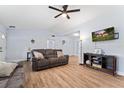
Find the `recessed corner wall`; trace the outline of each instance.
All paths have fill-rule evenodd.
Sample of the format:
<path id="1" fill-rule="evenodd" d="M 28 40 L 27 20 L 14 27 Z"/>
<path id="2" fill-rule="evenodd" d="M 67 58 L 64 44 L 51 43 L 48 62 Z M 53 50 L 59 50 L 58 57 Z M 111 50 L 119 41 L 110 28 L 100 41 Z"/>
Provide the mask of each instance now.
<path id="1" fill-rule="evenodd" d="M 104 13 L 99 15 L 92 19 L 76 27 L 74 30 L 80 30 L 81 36 L 84 37 L 83 42 L 83 52 L 93 52 L 95 48 L 95 47 L 103 49 L 106 55 L 113 55 L 117 56 L 117 70 L 118 74 L 124 75 L 124 42 L 123 44 L 124 40 L 124 6 L 109 6 L 109 10 L 108 11 L 104 11 Z M 115 40 L 105 41 L 98 42 L 96 43 L 92 42 L 92 39 L 91 32 L 100 30 L 106 28 L 110 27 L 113 26 L 115 27 L 115 32 L 119 32 L 119 36 L 120 35 L 119 39 Z M 103 11 L 102 8 L 101 11 Z M 98 9 L 100 9 L 99 7 Z"/>
<path id="2" fill-rule="evenodd" d="M 5 61 L 6 57 L 6 29 L 3 25 L 0 25 L 0 46 L 2 49 L 0 51 L 0 61 Z M 2 34 L 3 36 L 4 34 L 5 38 L 2 38 Z"/>

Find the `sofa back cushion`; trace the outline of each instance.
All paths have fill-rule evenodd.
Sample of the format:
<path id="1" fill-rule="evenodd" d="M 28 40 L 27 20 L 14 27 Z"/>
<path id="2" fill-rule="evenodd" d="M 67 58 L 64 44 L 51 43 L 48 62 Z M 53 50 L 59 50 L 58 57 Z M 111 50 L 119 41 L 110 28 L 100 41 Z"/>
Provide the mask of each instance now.
<path id="1" fill-rule="evenodd" d="M 52 58 L 57 58 L 57 55 L 46 55 L 46 57 L 47 59 Z"/>
<path id="2" fill-rule="evenodd" d="M 45 53 L 46 58 L 56 58 L 57 57 L 56 52 L 52 49 L 46 49 L 46 55 Z"/>
<path id="3" fill-rule="evenodd" d="M 33 49 L 32 52 L 32 56 L 35 57 L 33 52 L 35 51 L 39 52 L 43 54 L 44 58 L 56 58 L 57 56 L 57 51 L 63 51 L 60 49 Z"/>
<path id="4" fill-rule="evenodd" d="M 15 63 L 10 63 L 4 62 L 0 62 L 0 77 L 4 77 L 12 75 L 11 74 L 17 66 L 19 64 Z"/>
<path id="5" fill-rule="evenodd" d="M 60 49 L 54 49 L 54 50 L 57 56 L 57 51 L 61 51 L 62 53 L 62 50 Z"/>
<path id="6" fill-rule="evenodd" d="M 52 49 L 46 49 L 46 55 L 56 55 L 54 50 Z"/>

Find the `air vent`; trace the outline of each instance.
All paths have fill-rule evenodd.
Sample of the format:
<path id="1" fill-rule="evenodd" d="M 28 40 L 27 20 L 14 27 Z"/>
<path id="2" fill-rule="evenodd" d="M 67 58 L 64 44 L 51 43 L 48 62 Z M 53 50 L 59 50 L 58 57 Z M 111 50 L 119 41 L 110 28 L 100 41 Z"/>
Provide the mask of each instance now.
<path id="1" fill-rule="evenodd" d="M 52 35 L 52 37 L 55 37 L 55 35 Z"/>
<path id="2" fill-rule="evenodd" d="M 10 29 L 14 29 L 16 27 L 14 26 L 9 26 Z"/>

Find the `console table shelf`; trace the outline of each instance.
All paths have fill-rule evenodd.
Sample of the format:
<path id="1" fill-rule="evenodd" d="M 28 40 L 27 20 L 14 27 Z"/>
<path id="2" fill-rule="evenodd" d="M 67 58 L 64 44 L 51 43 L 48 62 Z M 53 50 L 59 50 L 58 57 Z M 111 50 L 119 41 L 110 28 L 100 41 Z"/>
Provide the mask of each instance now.
<path id="1" fill-rule="evenodd" d="M 98 54 L 88 53 L 84 53 L 84 65 L 85 65 L 89 67 L 102 71 L 113 74 L 114 76 L 116 73 L 116 57 L 111 55 L 106 55 Z"/>

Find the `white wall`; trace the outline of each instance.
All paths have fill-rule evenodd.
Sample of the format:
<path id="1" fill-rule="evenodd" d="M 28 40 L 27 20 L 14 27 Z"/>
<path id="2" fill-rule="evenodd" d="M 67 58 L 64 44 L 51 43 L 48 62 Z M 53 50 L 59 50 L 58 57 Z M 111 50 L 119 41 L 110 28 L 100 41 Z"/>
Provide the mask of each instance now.
<path id="1" fill-rule="evenodd" d="M 92 39 L 91 32 L 106 28 L 112 26 L 116 27 L 115 28 L 115 31 L 120 33 L 119 34 L 120 36 L 118 40 L 114 40 L 98 42 L 96 44 L 97 49 L 98 48 L 100 48 L 104 50 L 105 54 L 109 55 L 113 55 L 117 56 L 117 70 L 118 74 L 124 75 L 124 42 L 123 44 L 124 40 L 124 6 L 109 6 L 109 8 L 107 7 L 108 8 L 107 10 L 105 6 L 104 9 L 106 9 L 106 11 L 102 10 L 103 9 L 99 7 L 99 6 L 95 8 L 91 8 L 96 10 L 104 11 L 104 13 L 100 14 L 96 12 L 96 13 L 100 15 L 98 15 L 92 19 L 87 22 L 82 24 L 78 26 L 74 29 L 72 30 L 80 30 L 80 33 L 83 38 L 84 38 L 83 41 L 83 52 L 93 52 L 95 48 L 95 43 L 91 41 L 93 40 Z"/>
<path id="2" fill-rule="evenodd" d="M 78 38 L 67 36 L 61 36 L 59 37 L 60 36 L 56 37 L 50 38 L 55 41 L 55 49 L 62 49 L 65 55 L 78 55 L 78 54 L 77 51 L 78 53 L 78 48 L 77 44 L 79 40 L 79 36 Z M 65 40 L 65 44 L 63 46 L 62 41 Z"/>
<path id="3" fill-rule="evenodd" d="M 69 55 L 76 55 L 76 51 L 77 51 L 75 47 L 76 47 L 75 41 L 77 44 L 77 38 L 65 36 L 63 37 L 59 37 L 51 38 L 50 35 L 52 34 L 46 31 L 42 31 L 38 30 L 40 31 L 30 30 L 31 31 L 25 30 L 8 30 L 7 33 L 7 61 L 12 61 L 16 62 L 14 61 L 25 60 L 26 58 L 26 54 L 28 50 L 29 47 L 33 49 L 36 48 L 36 49 L 39 48 L 39 49 L 43 48 L 47 48 L 47 40 L 50 40 L 51 39 L 55 41 L 55 49 L 62 49 L 64 53 L 64 54 Z M 33 44 L 31 44 L 30 40 L 33 39 L 35 40 L 35 43 Z M 62 45 L 62 40 L 65 40 L 66 41 L 64 45 Z"/>
<path id="4" fill-rule="evenodd" d="M 4 61 L 6 58 L 6 39 L 7 38 L 2 38 L 2 34 L 3 35 L 6 37 L 6 28 L 2 25 L 0 25 L 0 47 L 2 47 L 2 52 L 0 52 L 0 61 Z"/>
<path id="5" fill-rule="evenodd" d="M 47 40 L 49 36 L 49 33 L 48 32 L 43 30 L 44 31 L 38 30 L 40 31 L 36 30 L 8 30 L 7 33 L 7 37 L 8 35 L 7 40 L 7 60 L 11 61 L 18 60 L 22 60 L 26 59 L 27 55 L 28 48 L 34 49 L 35 48 L 39 48 L 39 49 L 43 48 L 47 48 Z M 34 39 L 35 41 L 35 43 L 33 44 L 31 43 L 31 39 Z"/>
<path id="6" fill-rule="evenodd" d="M 29 30 L 31 31 L 27 30 L 8 30 L 7 33 L 7 61 L 10 62 L 8 61 L 13 61 L 15 62 L 21 60 L 25 60 L 27 56 L 26 54 L 28 50 L 29 47 L 33 49 L 36 48 L 36 49 L 39 48 L 39 49 L 43 48 L 47 48 L 47 40 L 50 40 L 51 39 L 55 41 L 55 49 L 62 49 L 64 53 L 64 54 L 69 55 L 76 55 L 76 51 L 77 51 L 75 47 L 76 47 L 77 39 L 78 39 L 80 38 L 68 37 L 69 36 L 59 37 L 51 38 L 51 33 L 50 33 L 47 31 Z M 30 40 L 33 39 L 35 40 L 35 43 L 33 44 L 31 44 Z M 62 45 L 62 40 L 65 40 L 66 41 L 64 45 Z"/>

